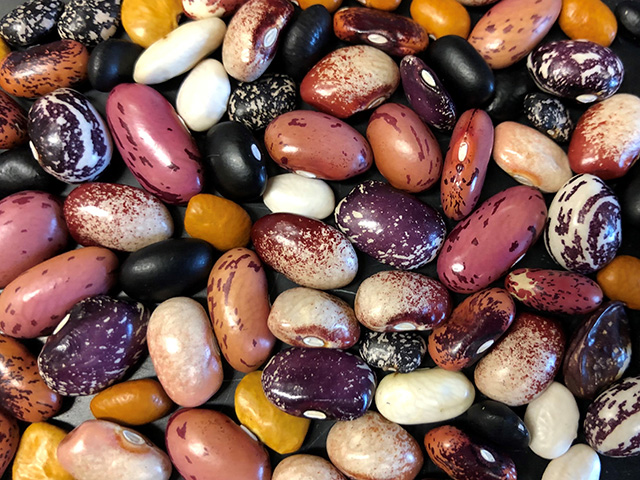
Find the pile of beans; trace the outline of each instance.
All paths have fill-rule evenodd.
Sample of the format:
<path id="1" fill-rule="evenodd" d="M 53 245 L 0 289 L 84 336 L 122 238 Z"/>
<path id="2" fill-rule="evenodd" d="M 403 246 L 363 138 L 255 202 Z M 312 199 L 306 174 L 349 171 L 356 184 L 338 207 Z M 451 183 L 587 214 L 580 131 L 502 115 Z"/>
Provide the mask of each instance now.
<path id="1" fill-rule="evenodd" d="M 640 364 L 631 351 L 639 349 L 640 251 L 640 93 L 632 78 L 640 68 L 640 3 L 628 0 L 361 0 L 306 0 L 299 5 L 283 0 L 13 0 L 0 6 L 0 185 L 0 473 L 3 479 L 350 479 L 362 480 L 631 478 L 640 467 Z"/>

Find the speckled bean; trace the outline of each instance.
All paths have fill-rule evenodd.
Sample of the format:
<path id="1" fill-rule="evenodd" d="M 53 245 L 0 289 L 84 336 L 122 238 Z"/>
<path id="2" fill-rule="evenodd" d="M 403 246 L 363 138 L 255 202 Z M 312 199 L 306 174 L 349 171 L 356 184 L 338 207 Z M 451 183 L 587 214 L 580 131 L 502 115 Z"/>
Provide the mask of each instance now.
<path id="1" fill-rule="evenodd" d="M 37 43 L 51 32 L 55 28 L 56 22 L 63 10 L 65 3 L 61 0 L 29 0 L 18 6 L 3 16 L 0 22 L 0 35 L 6 40 L 13 45 L 20 46 L 26 46 Z"/>
<path id="2" fill-rule="evenodd" d="M 373 151 L 376 166 L 380 172 L 389 182 L 393 187 L 410 192 L 420 192 L 428 189 L 438 182 L 442 169 L 442 153 L 435 137 L 431 131 L 409 107 L 395 103 L 388 103 L 377 108 L 371 116 L 367 128 L 366 135 Z"/>
<path id="3" fill-rule="evenodd" d="M 23 273 L 6 286 L 0 298 L 0 311 L 6 312 L 0 321 L 0 329 L 7 334 L 19 338 L 33 338 L 51 333 L 69 309 L 79 301 L 94 295 L 104 294 L 115 284 L 118 259 L 111 251 L 101 247 L 86 247 L 58 255 L 35 266 Z"/>
<path id="4" fill-rule="evenodd" d="M 563 313 L 569 315 L 577 315 L 591 312 L 599 306 L 603 298 L 603 292 L 596 282 L 583 275 L 564 271 L 532 268 L 522 268 L 510 272 L 505 279 L 505 287 L 514 298 L 528 306 L 537 310 L 553 313 Z"/>
<path id="5" fill-rule="evenodd" d="M 562 4 L 562 0 L 539 0 L 533 3 L 528 0 L 503 0 L 490 9 L 475 25 L 469 36 L 469 43 L 476 48 L 492 69 L 501 69 L 512 65 L 526 56 L 545 36 L 553 26 L 560 14 Z"/>
<path id="6" fill-rule="evenodd" d="M 568 152 L 568 157 L 572 170 L 577 173 L 589 173 L 597 176 L 604 180 L 622 177 L 636 162 L 640 153 L 640 98 L 634 95 L 626 94 L 617 94 L 592 106 L 581 116 L 571 137 Z"/>
<path id="7" fill-rule="evenodd" d="M 544 238 L 547 251 L 558 264 L 567 270 L 586 275 L 599 270 L 612 260 L 621 244 L 621 215 L 619 201 L 611 189 L 599 178 L 590 174 L 581 174 L 573 177 L 556 193 L 549 208 Z"/>
<path id="8" fill-rule="evenodd" d="M 167 203 L 176 204 L 186 203 L 192 197 L 200 192 L 203 186 L 203 175 L 198 147 L 171 104 L 157 91 L 145 85 L 135 84 L 120 84 L 113 89 L 109 95 L 106 106 L 107 119 L 117 147 L 124 161 L 143 188 Z"/>
<path id="9" fill-rule="evenodd" d="M 346 237 L 336 229 L 322 222 L 295 214 L 277 213 L 262 217 L 252 226 L 251 238 L 257 253 L 264 262 L 296 283 L 302 286 L 324 290 L 343 287 L 354 279 L 358 269 L 358 259 L 354 248 Z"/>
<path id="10" fill-rule="evenodd" d="M 429 42 L 427 31 L 418 23 L 412 19 L 396 14 L 372 8 L 353 7 L 338 9 L 333 18 L 334 32 L 339 39 L 351 43 L 363 43 L 377 48 L 391 55 L 397 56 L 414 55 L 424 50 Z"/>
<path id="11" fill-rule="evenodd" d="M 461 220 L 473 211 L 480 197 L 493 147 L 494 131 L 491 119 L 485 111 L 474 108 L 463 113 L 458 120 L 452 133 L 445 159 L 440 184 L 440 198 L 444 214 L 454 220 Z"/>
<path id="12" fill-rule="evenodd" d="M 459 370 L 472 365 L 493 346 L 496 341 L 506 332 L 515 317 L 515 304 L 506 290 L 498 288 L 492 288 L 475 293 L 468 297 L 454 309 L 450 317 L 443 325 L 436 327 L 430 336 L 428 342 L 429 354 L 436 364 L 447 370 Z"/>
<path id="13" fill-rule="evenodd" d="M 52 92 L 58 88 L 69 87 L 86 79 L 89 59 L 89 53 L 86 47 L 78 42 L 67 39 L 36 46 L 23 51 L 14 51 L 5 57 L 0 65 L 0 87 L 10 94 L 18 97 L 35 98 Z"/>
<path id="14" fill-rule="evenodd" d="M 0 231 L 0 243 L 4 246 L 0 251 L 0 287 L 4 287 L 27 269 L 36 265 L 58 253 L 67 244 L 68 234 L 59 199 L 47 193 L 35 191 L 23 191 L 11 195 L 0 201 L 0 223 L 2 227 Z"/>
<path id="15" fill-rule="evenodd" d="M 250 82 L 259 78 L 271 64 L 277 49 L 279 36 L 293 14 L 294 10 L 293 5 L 287 0 L 250 0 L 239 8 L 229 23 L 228 30 L 222 46 L 222 61 L 228 74 L 239 81 Z"/>
<path id="16" fill-rule="evenodd" d="M 568 344 L 563 365 L 564 383 L 577 398 L 591 398 L 614 382 L 621 378 L 630 364 L 632 349 L 632 344 L 629 323 L 625 310 L 621 302 L 614 301 L 606 304 L 594 312 L 583 322 L 573 334 Z"/>
<path id="17" fill-rule="evenodd" d="M 529 313 L 521 313 L 516 318 L 510 330 L 477 365 L 474 374 L 475 384 L 482 393 L 492 399 L 513 406 L 524 405 L 540 395 L 552 382 L 561 365 L 565 347 L 565 337 L 562 329 L 556 321 Z"/>
<path id="18" fill-rule="evenodd" d="M 64 217 L 74 240 L 84 246 L 95 245 L 122 251 L 133 252 L 151 244 L 170 238 L 174 230 L 173 220 L 166 206 L 156 197 L 143 190 L 126 185 L 107 183 L 90 183 L 79 186 L 70 192 L 64 203 Z"/>
<path id="19" fill-rule="evenodd" d="M 392 270 L 379 272 L 365 279 L 359 286 L 354 303 L 355 314 L 359 321 L 366 327 L 374 331 L 431 330 L 447 320 L 452 308 L 450 296 L 445 287 L 439 282 L 427 276 L 417 273 Z"/>
<path id="20" fill-rule="evenodd" d="M 236 248 L 228 251 L 217 260 L 210 273 L 207 286 L 207 295 L 208 307 L 214 331 L 224 357 L 234 369 L 247 373 L 258 369 L 268 358 L 275 343 L 275 338 L 269 329 L 267 323 L 270 310 L 267 281 L 263 265 L 255 252 L 245 248 Z"/>
<path id="21" fill-rule="evenodd" d="M 398 67 L 391 57 L 377 48 L 365 45 L 356 45 L 338 49 L 330 53 L 317 63 L 305 76 L 300 85 L 300 93 L 302 100 L 319 110 L 339 118 L 346 118 L 358 112 L 377 107 L 389 98 L 400 84 L 400 73 Z"/>
<path id="22" fill-rule="evenodd" d="M 189 479 L 222 478 L 233 472 L 234 478 L 250 480 L 269 480 L 271 476 L 271 467 L 269 457 L 263 446 L 251 435 L 223 413 L 207 409 L 180 409 L 171 416 L 167 425 L 165 436 L 167 451 L 173 464 L 182 476 Z"/>
<path id="23" fill-rule="evenodd" d="M 523 256 L 543 231 L 547 215 L 547 209 L 540 190 L 526 186 L 515 186 L 494 195 L 487 200 L 471 215 L 455 227 L 446 239 L 437 263 L 438 275 L 443 284 L 453 291 L 460 293 L 474 293 L 486 287 L 505 273 Z"/>
<path id="24" fill-rule="evenodd" d="M 408 373 L 418 368 L 421 364 L 426 353 L 427 348 L 425 340 L 416 332 L 370 332 L 366 331 L 362 339 L 359 344 L 359 355 L 370 365 L 383 370 L 402 373 Z"/>
<path id="25" fill-rule="evenodd" d="M 587 40 L 562 40 L 543 44 L 530 53 L 527 58 L 527 68 L 531 76 L 539 88 L 543 91 L 559 97 L 572 99 L 582 103 L 591 103 L 597 100 L 603 100 L 612 96 L 621 86 L 624 75 L 624 67 L 621 60 L 612 50 Z"/>
<path id="26" fill-rule="evenodd" d="M 440 130 L 449 131 L 455 126 L 457 113 L 456 107 L 452 99 L 433 70 L 425 64 L 423 60 L 413 55 L 406 55 L 400 63 L 400 72 L 403 88 L 407 99 L 411 107 L 424 122 Z"/>
<path id="27" fill-rule="evenodd" d="M 368 365 L 357 356 L 335 349 L 318 348 L 314 349 L 293 347 L 275 354 L 264 368 L 261 379 L 264 392 L 270 402 L 291 415 L 315 419 L 355 420 L 365 414 L 371 404 L 375 390 L 375 375 Z"/>
<path id="28" fill-rule="evenodd" d="M 0 149 L 10 149 L 20 145 L 26 143 L 28 139 L 27 124 L 27 117 L 25 109 L 20 105 L 16 101 L 3 91 L 0 91 Z"/>
<path id="29" fill-rule="evenodd" d="M 360 133 L 348 124 L 335 117 L 315 111 L 297 110 L 280 115 L 269 124 L 265 131 L 264 142 L 271 158 L 281 167 L 307 177 L 329 180 L 345 180 L 368 170 L 374 161 L 370 145 Z M 331 136 L 331 143 L 325 140 Z"/>
<path id="30" fill-rule="evenodd" d="M 319 347 L 344 349 L 352 347 L 357 341 L 360 335 L 360 328 L 353 310 L 347 303 L 339 298 L 321 291 L 302 287 L 285 290 L 275 299 L 268 317 L 268 328 L 278 339 L 293 346 L 317 348 Z"/>
<path id="31" fill-rule="evenodd" d="M 203 19 L 211 17 L 226 17 L 235 13 L 247 0 L 182 0 L 182 7 L 185 14 L 189 17 L 195 19 Z"/>
<path id="32" fill-rule="evenodd" d="M 93 180 L 105 170 L 111 161 L 113 146 L 111 136 L 105 122 L 87 97 L 72 89 L 60 88 L 36 100 L 28 112 L 28 128 L 31 149 L 43 169 L 61 181 L 68 183 L 79 183 Z"/>
<path id="33" fill-rule="evenodd" d="M 583 426 L 586 439 L 590 446 L 599 453 L 608 457 L 621 458 L 638 455 L 640 451 L 640 432 L 638 428 L 638 422 L 640 418 L 640 377 L 633 375 L 613 385 L 599 395 L 590 405 L 587 411 Z"/>
<path id="34" fill-rule="evenodd" d="M 51 389 L 65 396 L 93 395 L 121 379 L 136 363 L 146 351 L 146 334 L 150 311 L 140 303 L 129 300 L 114 299 L 105 295 L 98 295 L 82 300 L 72 307 L 56 329 L 47 339 L 38 357 L 38 367 L 40 374 Z M 110 368 L 98 369 L 93 365 L 94 358 L 99 358 Z"/>
<path id="35" fill-rule="evenodd" d="M 509 457 L 487 445 L 477 443 L 468 435 L 457 427 L 444 425 L 430 430 L 425 436 L 424 442 L 427 453 L 433 462 L 454 479 L 477 480 L 483 479 L 508 480 L 516 480 L 517 476 L 516 467 L 513 461 Z"/>
<path id="36" fill-rule="evenodd" d="M 36 357 L 23 345 L 15 339 L 0 333 L 0 399 L 2 403 L 3 409 L 19 420 L 32 423 L 44 421 L 56 415 L 62 407 L 62 397 L 48 387 L 40 375 L 38 370 Z"/>
<path id="37" fill-rule="evenodd" d="M 382 263 L 407 270 L 418 268 L 434 260 L 442 246 L 446 232 L 445 224 L 440 214 L 433 208 L 409 194 L 396 189 L 385 183 L 373 180 L 368 180 L 358 185 L 345 197 L 339 202 L 335 210 L 335 221 L 337 226 L 357 248 Z"/>
<path id="38" fill-rule="evenodd" d="M 0 411 L 0 475 L 3 475 L 13 458 L 17 450 L 20 436 L 16 419 L 10 415 Z"/>

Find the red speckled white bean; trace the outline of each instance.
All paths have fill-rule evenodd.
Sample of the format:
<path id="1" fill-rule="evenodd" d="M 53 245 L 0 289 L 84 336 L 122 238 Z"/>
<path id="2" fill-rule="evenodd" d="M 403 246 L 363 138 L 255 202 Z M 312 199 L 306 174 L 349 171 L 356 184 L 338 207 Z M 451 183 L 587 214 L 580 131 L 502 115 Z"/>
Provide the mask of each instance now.
<path id="1" fill-rule="evenodd" d="M 80 244 L 86 246 L 96 245 L 117 250 L 132 252 L 151 244 L 170 238 L 174 230 L 173 220 L 167 208 L 158 198 L 143 190 L 126 185 L 103 183 L 87 183 L 79 186 L 70 193 L 64 202 L 64 216 L 72 236 Z"/>
<path id="2" fill-rule="evenodd" d="M 552 382 L 561 365 L 565 347 L 565 338 L 562 328 L 555 320 L 528 313 L 522 313 L 516 319 L 507 333 L 486 356 L 479 361 L 474 372 L 474 378 L 477 388 L 485 395 L 494 400 L 502 402 L 510 406 L 518 406 L 526 404 L 541 394 Z"/>
<path id="3" fill-rule="evenodd" d="M 281 32 L 293 14 L 294 10 L 292 3 L 287 0 L 249 0 L 236 13 L 229 22 L 228 28 L 222 47 L 222 62 L 228 74 L 239 81 L 250 82 L 260 77 L 270 65 L 275 55 L 279 36 Z"/>

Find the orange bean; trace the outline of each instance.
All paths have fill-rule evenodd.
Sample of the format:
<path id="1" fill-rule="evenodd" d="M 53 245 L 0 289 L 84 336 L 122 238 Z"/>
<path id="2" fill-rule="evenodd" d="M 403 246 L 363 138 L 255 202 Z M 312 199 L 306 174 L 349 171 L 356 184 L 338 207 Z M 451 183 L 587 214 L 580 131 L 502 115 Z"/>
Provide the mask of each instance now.
<path id="1" fill-rule="evenodd" d="M 367 7 L 373 8 L 378 10 L 391 11 L 395 10 L 400 4 L 402 0 L 358 0 L 359 2 Z"/>
<path id="2" fill-rule="evenodd" d="M 94 397 L 89 405 L 95 418 L 108 420 L 127 425 L 141 425 L 153 422 L 168 414 L 172 407 L 173 403 L 157 380 L 146 378 L 148 379 L 132 380 L 114 385 L 104 390 Z"/>
<path id="3" fill-rule="evenodd" d="M 618 300 L 624 302 L 629 309 L 640 310 L 640 259 L 629 255 L 619 255 L 597 273 L 597 282 L 600 286 L 607 297 L 612 300 Z"/>
<path id="4" fill-rule="evenodd" d="M 218 250 L 223 251 L 246 246 L 249 242 L 251 226 L 251 220 L 248 213 L 239 205 L 234 202 L 215 195 L 207 194 L 198 194 L 191 198 L 186 209 L 184 221 L 186 232 L 192 237 L 207 241 Z"/>
<path id="5" fill-rule="evenodd" d="M 341 5 L 343 0 L 297 0 L 298 5 L 304 10 L 314 5 L 319 4 L 324 6 L 331 13 L 335 12 Z"/>
<path id="6" fill-rule="evenodd" d="M 412 18 L 423 27 L 424 27 L 429 34 L 437 38 L 448 35 L 457 35 L 466 39 L 469 35 L 471 22 L 470 17 L 465 7 L 455 0 L 412 0 L 410 7 L 410 13 Z"/>
<path id="7" fill-rule="evenodd" d="M 559 18 L 559 24 L 563 32 L 573 40 L 584 39 L 591 41 L 606 47 L 609 47 L 615 38 L 617 31 L 617 21 L 615 15 L 607 5 L 600 0 L 563 0 L 561 12 Z"/>

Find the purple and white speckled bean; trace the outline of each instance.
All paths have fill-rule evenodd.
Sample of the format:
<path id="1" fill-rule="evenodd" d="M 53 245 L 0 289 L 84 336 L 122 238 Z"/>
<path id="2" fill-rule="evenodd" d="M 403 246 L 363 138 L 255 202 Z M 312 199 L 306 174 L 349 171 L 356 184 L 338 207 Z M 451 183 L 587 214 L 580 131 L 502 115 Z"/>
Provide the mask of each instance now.
<path id="1" fill-rule="evenodd" d="M 627 378 L 606 390 L 589 406 L 584 423 L 585 436 L 588 443 L 597 451 L 605 456 L 616 457 L 627 457 L 640 454 L 640 431 L 638 427 L 640 420 L 640 376 Z"/>
<path id="2" fill-rule="evenodd" d="M 311 349 L 294 347 L 276 354 L 265 367 L 262 374 L 262 385 L 266 396 L 274 405 L 292 415 L 317 419 L 330 418 L 340 420 L 353 420 L 363 415 L 370 406 L 375 390 L 376 381 L 374 373 L 367 364 L 358 357 L 340 350 L 323 348 Z"/>
<path id="3" fill-rule="evenodd" d="M 613 51 L 596 43 L 585 40 L 563 40 L 543 44 L 527 56 L 527 69 L 538 87 L 545 92 L 564 98 L 570 98 L 582 103 L 591 103 L 597 100 L 602 100 L 614 95 L 622 83 L 624 75 L 624 68 L 621 60 Z"/>
<path id="4" fill-rule="evenodd" d="M 280 35 L 293 14 L 294 10 L 293 5 L 287 0 L 250 0 L 240 7 L 229 23 L 222 47 L 222 62 L 228 74 L 232 77 L 243 82 L 250 82 L 259 78 L 270 65 L 275 55 Z"/>
<path id="5" fill-rule="evenodd" d="M 365 181 L 353 189 L 337 206 L 335 212 L 336 225 L 358 248 L 380 262 L 402 269 L 411 269 L 418 268 L 435 259 L 443 243 L 446 232 L 444 221 L 438 212 L 409 194 L 399 191 L 387 184 L 377 181 Z"/>
<path id="6" fill-rule="evenodd" d="M 580 174 L 572 178 L 558 191 L 549 208 L 547 227 L 544 238 L 546 247 L 551 257 L 565 269 L 583 274 L 593 273 L 603 267 L 613 259 L 621 243 L 621 221 L 620 204 L 611 189 L 599 178 L 590 174 Z"/>
<path id="7" fill-rule="evenodd" d="M 51 389 L 65 396 L 90 395 L 100 391 L 122 378 L 130 367 L 135 364 L 145 350 L 147 325 L 149 320 L 149 311 L 140 303 L 101 295 L 88 298 L 76 304 L 54 332 L 47 340 L 38 358 L 38 367 L 41 375 Z"/>
<path id="8" fill-rule="evenodd" d="M 439 80 L 434 71 L 429 68 L 420 58 L 407 54 L 400 63 L 400 73 L 405 94 L 411 106 L 424 122 L 440 130 L 452 130 L 456 122 L 456 110 L 454 102 Z"/>
<path id="9" fill-rule="evenodd" d="M 58 253 L 67 244 L 68 236 L 67 226 L 64 218 L 60 199 L 48 193 L 27 190 L 13 194 L 0 201 L 0 243 L 3 247 L 0 251 L 0 287 L 4 288 L 21 273 Z"/>
<path id="10" fill-rule="evenodd" d="M 36 100 L 28 114 L 28 130 L 34 155 L 45 170 L 58 179 L 67 183 L 79 183 L 95 179 L 110 163 L 112 152 L 112 143 L 110 134 L 105 123 L 88 99 L 78 92 L 68 88 L 61 88 Z"/>

